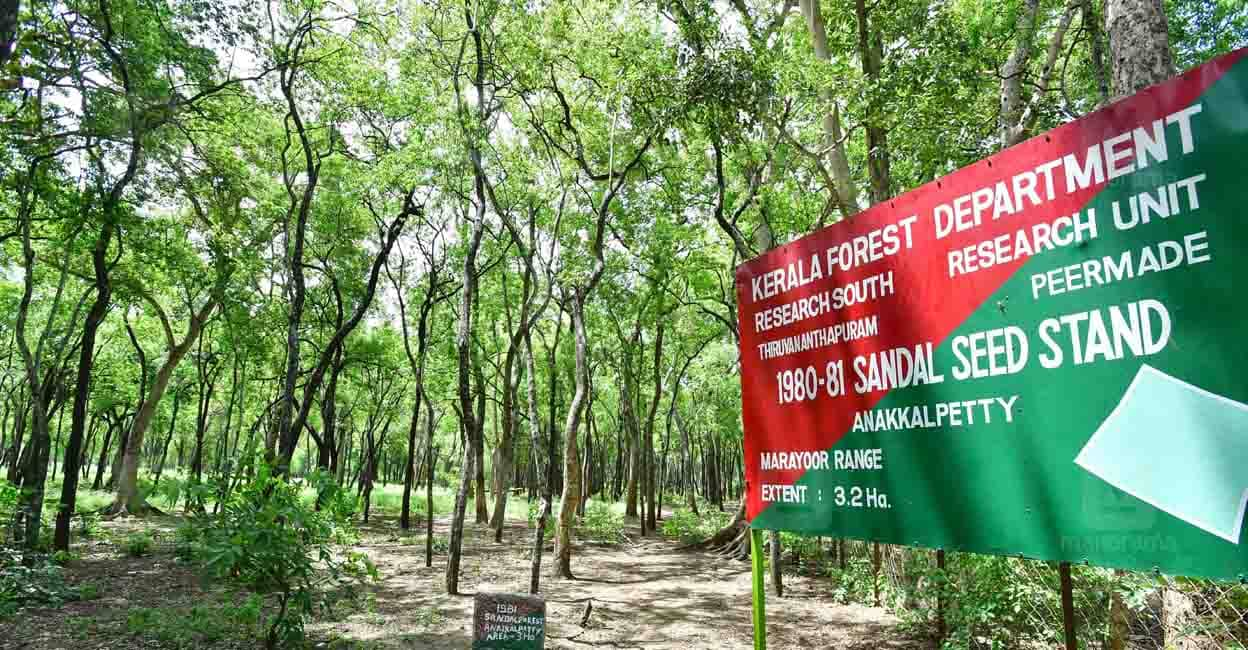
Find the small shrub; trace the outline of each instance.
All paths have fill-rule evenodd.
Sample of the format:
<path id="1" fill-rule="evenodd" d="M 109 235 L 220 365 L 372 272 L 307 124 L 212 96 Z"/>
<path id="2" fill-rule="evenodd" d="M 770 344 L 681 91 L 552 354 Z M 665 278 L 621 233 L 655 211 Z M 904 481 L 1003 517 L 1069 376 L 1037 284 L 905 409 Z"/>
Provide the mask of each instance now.
<path id="1" fill-rule="evenodd" d="M 133 533 L 127 536 L 123 544 L 123 550 L 127 556 L 135 558 L 146 556 L 150 553 L 155 542 L 149 533 Z"/>
<path id="2" fill-rule="evenodd" d="M 578 539 L 588 542 L 603 544 L 619 544 L 626 540 L 624 533 L 624 518 L 606 503 L 601 501 L 590 501 L 585 508 L 585 514 L 577 527 L 576 534 Z M 548 522 L 548 528 L 553 529 L 555 526 Z"/>
<path id="3" fill-rule="evenodd" d="M 173 549 L 175 558 L 180 561 L 187 562 L 192 562 L 195 558 L 203 537 L 201 525 L 192 521 L 175 528 Z"/>
<path id="4" fill-rule="evenodd" d="M 353 541 L 354 498 L 337 486 L 332 476 L 316 472 L 306 483 L 319 495 L 320 509 L 301 497 L 302 484 L 274 476 L 268 466 L 261 463 L 255 477 L 235 490 L 217 516 L 206 516 L 200 521 L 202 538 L 192 544 L 192 553 L 210 573 L 259 595 L 274 595 L 280 609 L 266 622 L 265 643 L 268 648 L 296 646 L 303 640 L 305 620 L 335 587 L 379 578 L 376 569 L 363 553 L 343 552 L 336 545 Z"/>
<path id="5" fill-rule="evenodd" d="M 99 513 L 93 512 L 84 512 L 79 515 L 80 521 L 78 535 L 84 539 L 98 538 L 101 534 Z"/>
<path id="6" fill-rule="evenodd" d="M 97 598 L 99 594 L 99 589 L 97 585 L 93 583 L 85 583 L 76 587 L 77 591 L 78 600 L 93 600 Z"/>
<path id="7" fill-rule="evenodd" d="M 83 591 L 70 586 L 65 580 L 61 566 L 52 561 L 52 557 L 44 554 L 26 558 L 16 549 L 0 546 L 0 619 L 7 618 L 24 607 L 33 606 L 58 607 L 67 602 L 83 599 Z"/>
<path id="8" fill-rule="evenodd" d="M 666 536 L 677 539 L 684 543 L 695 543 L 709 538 L 721 529 L 730 520 L 731 515 L 713 509 L 709 509 L 700 514 L 695 514 L 691 511 L 682 509 L 677 511 L 670 515 L 661 522 L 659 528 L 661 533 Z"/>
<path id="9" fill-rule="evenodd" d="M 0 532 L 4 532 L 14 519 L 16 511 L 18 499 L 18 491 L 16 487 L 3 478 L 0 478 Z"/>

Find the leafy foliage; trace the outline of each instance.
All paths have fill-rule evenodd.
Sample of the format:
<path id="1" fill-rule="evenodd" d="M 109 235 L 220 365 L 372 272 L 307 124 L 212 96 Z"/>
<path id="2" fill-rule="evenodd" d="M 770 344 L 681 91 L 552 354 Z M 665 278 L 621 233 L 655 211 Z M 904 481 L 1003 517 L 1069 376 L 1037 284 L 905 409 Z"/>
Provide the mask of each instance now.
<path id="1" fill-rule="evenodd" d="M 154 540 L 150 534 L 145 532 L 136 532 L 127 536 L 122 546 L 124 551 L 128 556 L 136 558 L 148 555 L 151 551 L 154 544 Z"/>
<path id="2" fill-rule="evenodd" d="M 92 585 L 70 586 L 65 579 L 63 567 L 49 555 L 32 555 L 7 546 L 0 545 L 0 619 L 8 618 L 24 607 L 58 607 L 67 602 L 93 598 L 96 590 Z"/>
<path id="3" fill-rule="evenodd" d="M 257 594 L 238 596 L 226 593 L 217 604 L 194 605 L 187 609 L 138 607 L 127 613 L 126 628 L 129 633 L 158 641 L 164 646 L 182 650 L 192 650 L 229 640 L 253 641 L 263 635 L 261 626 L 263 598 Z"/>
<path id="4" fill-rule="evenodd" d="M 678 539 L 685 543 L 691 543 L 707 539 L 731 520 L 731 514 L 719 511 L 711 507 L 707 507 L 698 514 L 686 509 L 677 510 L 665 518 L 660 525 L 659 529 L 663 535 Z"/>
<path id="5" fill-rule="evenodd" d="M 216 516 L 207 515 L 194 526 L 182 529 L 178 545 L 194 549 L 189 552 L 212 574 L 257 594 L 276 598 L 278 610 L 267 623 L 266 645 L 273 647 L 302 640 L 305 620 L 312 614 L 326 590 L 379 578 L 375 567 L 364 554 L 350 551 L 342 552 L 339 546 L 352 540 L 351 519 L 355 511 L 355 501 L 330 476 L 315 473 L 305 482 L 319 493 L 322 507 L 318 510 L 300 496 L 303 483 L 275 476 L 267 464 L 260 464 L 256 477 L 239 488 Z"/>

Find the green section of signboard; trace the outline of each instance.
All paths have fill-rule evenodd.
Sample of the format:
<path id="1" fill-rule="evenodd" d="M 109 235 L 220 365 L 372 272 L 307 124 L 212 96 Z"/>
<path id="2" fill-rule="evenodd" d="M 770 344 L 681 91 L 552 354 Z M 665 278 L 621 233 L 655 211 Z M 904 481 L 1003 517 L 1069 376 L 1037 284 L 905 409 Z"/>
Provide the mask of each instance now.
<path id="1" fill-rule="evenodd" d="M 1244 219 L 1243 131 L 1248 65 L 1237 65 L 1201 96 L 1202 118 L 1193 122 L 1196 151 L 1110 182 L 1087 207 L 1096 211 L 1099 236 L 1075 246 L 1045 252 L 1030 260 L 935 350 L 935 367 L 946 375 L 945 382 L 893 390 L 874 409 L 897 418 L 905 407 L 927 406 L 930 419 L 937 404 L 1016 396 L 1007 422 L 1003 405 L 975 407 L 976 423 L 962 426 L 850 432 L 831 450 L 882 449 L 884 470 L 809 470 L 797 484 L 807 486 L 806 503 L 772 503 L 751 522 L 754 527 L 962 550 L 1223 578 L 1248 574 L 1248 548 L 1238 540 L 1248 468 L 1248 417 L 1238 403 L 1248 402 L 1248 349 L 1239 343 L 1248 314 L 1241 292 L 1248 274 L 1248 219 Z M 1171 321 L 1168 344 L 1158 352 L 1076 364 L 1076 344 L 1064 328 L 1053 336 L 1066 361 L 1052 370 L 1041 366 L 1038 356 L 1049 351 L 1036 334 L 1042 320 L 1096 311 L 1105 323 L 1132 318 L 1128 305 L 1145 301 L 1163 304 Z M 1092 259 L 1100 260 L 1184 240 L 1201 232 L 1211 260 L 1056 295 L 1033 298 L 1031 275 Z M 959 362 L 951 345 L 957 336 L 1012 326 L 1025 331 L 1031 348 L 1027 367 L 1017 374 L 953 381 L 948 372 Z M 1127 230 L 1114 229 L 1111 213 L 1114 201 L 1126 208 L 1128 198 L 1199 174 L 1199 208 L 1181 213 Z M 1172 149 L 1179 147 L 1178 134 L 1170 133 Z M 1138 376 L 1135 396 L 1126 395 Z M 1081 321 L 1085 336 L 1092 319 Z"/>

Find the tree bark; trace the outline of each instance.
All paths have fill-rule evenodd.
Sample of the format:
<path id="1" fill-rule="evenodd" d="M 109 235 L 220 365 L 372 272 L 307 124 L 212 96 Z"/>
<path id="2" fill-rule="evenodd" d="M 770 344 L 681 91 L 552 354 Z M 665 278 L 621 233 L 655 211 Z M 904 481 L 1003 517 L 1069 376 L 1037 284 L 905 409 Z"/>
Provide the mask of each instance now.
<path id="1" fill-rule="evenodd" d="M 640 478 L 642 474 L 642 453 L 640 429 L 635 410 L 635 400 L 633 390 L 635 383 L 632 356 L 632 346 L 637 344 L 640 339 L 640 319 L 628 344 L 623 348 L 623 367 L 624 373 L 621 392 L 621 413 L 624 420 L 624 427 L 628 433 L 628 473 L 625 517 L 639 517 L 638 502 Z M 644 532 L 644 519 L 641 523 Z"/>
<path id="2" fill-rule="evenodd" d="M 820 95 L 827 106 L 823 119 L 824 147 L 827 151 L 828 165 L 835 187 L 829 189 L 835 192 L 845 217 L 857 212 L 857 191 L 852 179 L 844 146 L 839 106 L 830 89 L 824 89 Z M 816 59 L 829 64 L 831 60 L 825 23 L 822 14 L 819 0 L 800 0 L 799 4 L 811 38 Z"/>
<path id="3" fill-rule="evenodd" d="M 437 456 L 437 452 L 433 443 L 435 428 L 434 412 L 432 403 L 426 394 L 426 454 L 427 458 L 426 473 L 426 567 L 432 567 L 433 547 L 433 527 L 434 515 L 433 488 Z"/>
<path id="4" fill-rule="evenodd" d="M 474 447 L 477 440 L 472 389 L 472 353 L 473 311 L 478 281 L 476 258 L 484 230 L 486 203 L 483 177 L 480 173 L 474 173 L 474 183 L 477 199 L 475 214 L 469 225 L 470 232 L 461 275 L 462 285 L 456 339 L 459 411 L 464 433 L 464 449 L 461 481 L 457 492 L 452 520 L 446 578 L 447 594 L 457 594 L 463 537 L 463 528 L 469 488 L 474 477 L 473 466 L 476 455 Z M 475 29 L 471 12 L 465 10 L 466 20 L 477 44 L 477 79 L 482 77 L 484 62 L 480 59 L 480 35 Z"/>
<path id="5" fill-rule="evenodd" d="M 522 278 L 521 304 L 517 322 L 517 328 L 511 335 L 506 354 L 503 371 L 502 435 L 499 444 L 498 460 L 495 470 L 498 480 L 492 524 L 495 530 L 495 541 L 501 543 L 511 478 L 514 468 L 514 441 L 517 424 L 517 410 L 516 399 L 518 388 L 518 371 L 517 362 L 523 340 L 534 323 L 530 318 L 531 293 L 534 279 L 530 253 Z M 530 233 L 534 230 L 531 224 Z"/>
<path id="6" fill-rule="evenodd" d="M 565 447 L 564 464 L 564 483 L 555 548 L 556 568 L 558 575 L 567 578 L 574 577 L 571 569 L 572 535 L 581 489 L 579 455 L 577 434 L 584 404 L 588 393 L 588 345 L 584 317 L 584 295 L 575 289 L 569 298 L 575 344 L 576 379 L 574 396 L 570 405 L 564 432 Z"/>
<path id="7" fill-rule="evenodd" d="M 174 343 L 168 329 L 168 322 L 163 313 L 160 314 L 171 347 L 134 419 L 124 449 L 120 476 L 115 500 L 111 509 L 114 514 L 143 514 L 151 509 L 138 489 L 138 473 L 144 437 L 153 420 L 158 406 L 176 369 L 201 334 L 205 324 L 217 306 L 217 300 L 211 297 L 200 310 L 192 315 L 182 342 Z"/>
<path id="8" fill-rule="evenodd" d="M 654 392 L 649 406 L 645 428 L 643 435 L 646 472 L 646 495 L 647 503 L 645 515 L 646 521 L 642 531 L 654 531 L 657 526 L 656 500 L 655 459 L 653 440 L 655 424 L 658 408 L 662 395 L 662 360 L 664 328 L 661 316 L 656 325 L 656 333 L 653 363 L 653 372 Z"/>
<path id="9" fill-rule="evenodd" d="M 883 56 L 882 37 L 879 33 L 871 33 L 869 14 L 865 0 L 855 0 L 859 55 L 863 71 L 869 83 L 866 113 L 866 143 L 868 154 L 867 163 L 871 186 L 871 199 L 874 204 L 891 197 L 891 182 L 890 159 L 887 141 L 887 130 L 882 121 L 880 99 L 875 96 L 879 82 Z"/>
<path id="10" fill-rule="evenodd" d="M 526 368 L 527 398 L 529 417 L 529 428 L 534 465 L 537 469 L 537 474 L 543 478 L 542 495 L 542 504 L 535 530 L 531 556 L 530 593 L 537 594 L 540 586 L 540 574 L 544 542 L 544 534 L 551 511 L 553 498 L 553 462 L 548 462 L 547 469 L 544 473 L 540 471 L 540 433 L 543 429 L 537 405 L 536 372 L 530 332 L 526 331 L 524 337 L 524 351 Z M 553 446 L 548 457 L 553 461 Z"/>
<path id="11" fill-rule="evenodd" d="M 489 516 L 485 486 L 484 454 L 485 446 L 486 384 L 480 360 L 478 354 L 472 354 L 472 368 L 476 390 L 474 394 L 475 408 L 475 425 L 468 433 L 476 437 L 472 444 L 474 453 L 474 483 L 475 523 L 480 524 L 489 524 Z"/>
<path id="12" fill-rule="evenodd" d="M 1122 98 L 1165 80 L 1174 74 L 1174 62 L 1169 42 L 1167 18 L 1161 0 L 1106 0 L 1106 28 L 1111 56 L 1111 94 L 1114 99 Z"/>

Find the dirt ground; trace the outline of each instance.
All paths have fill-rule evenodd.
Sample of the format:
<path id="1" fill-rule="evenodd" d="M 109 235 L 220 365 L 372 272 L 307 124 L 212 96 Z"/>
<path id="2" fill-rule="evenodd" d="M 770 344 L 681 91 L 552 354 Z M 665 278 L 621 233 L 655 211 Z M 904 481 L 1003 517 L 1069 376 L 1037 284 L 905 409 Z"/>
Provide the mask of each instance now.
<path id="1" fill-rule="evenodd" d="M 574 581 L 550 576 L 548 554 L 541 586 L 547 602 L 547 649 L 714 649 L 751 647 L 750 571 L 747 563 L 720 559 L 706 553 L 681 551 L 675 542 L 656 538 L 637 538 L 618 546 L 577 546 L 573 557 Z M 433 567 L 424 567 L 424 536 L 404 537 L 393 520 L 380 520 L 363 529 L 357 550 L 366 552 L 378 566 L 382 579 L 345 611 L 308 627 L 313 648 L 396 648 L 465 649 L 471 647 L 472 594 L 478 591 L 527 592 L 531 535 L 522 521 L 509 522 L 504 543 L 497 545 L 486 527 L 467 526 L 459 597 L 443 594 L 445 553 L 435 553 Z M 171 539 L 173 520 L 105 523 L 113 535 L 141 526 L 155 531 L 158 545 L 151 557 L 127 558 L 109 541 L 92 542 L 66 571 L 71 583 L 92 582 L 100 595 L 92 600 L 69 603 L 58 609 L 30 610 L 0 624 L 0 649 L 101 649 L 176 648 L 166 639 L 135 633 L 126 623 L 136 607 L 180 608 L 221 600 L 220 590 L 204 583 L 187 565 L 177 563 L 161 541 Z M 928 645 L 904 634 L 897 620 L 884 610 L 836 603 L 827 581 L 786 574 L 784 599 L 769 593 L 767 611 L 770 648 L 914 648 Z M 248 647 L 238 640 L 196 641 L 195 646 L 221 648 Z M 448 521 L 437 520 L 434 535 L 448 535 Z M 593 607 L 586 626 L 580 625 L 587 602 Z"/>

